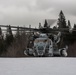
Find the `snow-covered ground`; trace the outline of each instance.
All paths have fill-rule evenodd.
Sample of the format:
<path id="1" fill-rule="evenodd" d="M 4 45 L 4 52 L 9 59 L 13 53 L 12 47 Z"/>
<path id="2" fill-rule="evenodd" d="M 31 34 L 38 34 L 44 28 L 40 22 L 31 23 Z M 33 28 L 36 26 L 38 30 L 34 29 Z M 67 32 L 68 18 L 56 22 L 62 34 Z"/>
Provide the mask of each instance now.
<path id="1" fill-rule="evenodd" d="M 76 75 L 76 58 L 60 58 L 62 57 L 58 58 L 53 58 L 55 57 L 51 58 L 0 58 L 0 75 Z"/>

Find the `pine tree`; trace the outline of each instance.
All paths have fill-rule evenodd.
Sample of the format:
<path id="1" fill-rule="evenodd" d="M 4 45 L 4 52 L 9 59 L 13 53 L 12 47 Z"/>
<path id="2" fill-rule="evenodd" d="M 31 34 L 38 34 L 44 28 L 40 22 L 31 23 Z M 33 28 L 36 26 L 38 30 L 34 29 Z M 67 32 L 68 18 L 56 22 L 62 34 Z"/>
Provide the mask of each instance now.
<path id="1" fill-rule="evenodd" d="M 2 54 L 3 50 L 4 52 L 5 46 L 3 36 L 1 27 L 0 30 L 0 54 Z"/>
<path id="2" fill-rule="evenodd" d="M 6 44 L 8 46 L 13 42 L 14 38 L 12 32 L 10 24 L 7 28 L 6 39 L 5 38 Z"/>
<path id="3" fill-rule="evenodd" d="M 0 39 L 3 39 L 2 29 L 0 27 Z"/>
<path id="4" fill-rule="evenodd" d="M 73 29 L 76 29 L 76 25 L 75 23 Z"/>
<path id="5" fill-rule="evenodd" d="M 68 25 L 69 29 L 73 28 L 71 26 L 70 20 L 68 20 Z"/>
<path id="6" fill-rule="evenodd" d="M 2 30 L 0 26 L 0 35 L 2 35 Z"/>
<path id="7" fill-rule="evenodd" d="M 45 19 L 44 27 L 48 27 L 47 19 L 46 21 Z"/>
<path id="8" fill-rule="evenodd" d="M 8 36 L 12 35 L 12 32 L 10 24 L 7 28 L 7 35 L 10 35 Z"/>
<path id="9" fill-rule="evenodd" d="M 75 38 L 76 36 L 76 24 L 74 24 L 73 31 L 74 29 L 73 34 Z"/>
<path id="10" fill-rule="evenodd" d="M 61 9 L 58 20 L 58 24 L 59 28 L 66 28 L 66 22 L 65 17 Z"/>
<path id="11" fill-rule="evenodd" d="M 0 27 L 0 55 L 2 51 L 2 31 Z"/>
<path id="12" fill-rule="evenodd" d="M 20 33 L 19 28 L 18 26 L 17 31 L 15 37 L 18 38 L 20 37 Z"/>
<path id="13" fill-rule="evenodd" d="M 42 28 L 41 23 L 39 23 L 39 29 Z"/>

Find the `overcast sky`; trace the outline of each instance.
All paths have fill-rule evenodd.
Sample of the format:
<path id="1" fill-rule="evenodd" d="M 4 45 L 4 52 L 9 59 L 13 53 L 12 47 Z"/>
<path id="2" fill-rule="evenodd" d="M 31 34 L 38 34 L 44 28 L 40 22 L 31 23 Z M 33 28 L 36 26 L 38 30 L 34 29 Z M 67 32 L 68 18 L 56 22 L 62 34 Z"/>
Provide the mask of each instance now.
<path id="1" fill-rule="evenodd" d="M 42 23 L 44 19 L 58 19 L 58 17 L 60 10 L 64 10 L 63 11 L 66 17 L 66 21 L 67 20 L 69 19 L 72 23 L 72 26 L 75 22 L 76 24 L 76 0 L 0 0 L 0 24 L 4 24 L 17 25 L 22 25 L 22 26 L 24 25 L 28 27 L 30 23 L 32 26 L 32 27 L 37 26 L 38 26 L 39 22 L 40 22 Z"/>

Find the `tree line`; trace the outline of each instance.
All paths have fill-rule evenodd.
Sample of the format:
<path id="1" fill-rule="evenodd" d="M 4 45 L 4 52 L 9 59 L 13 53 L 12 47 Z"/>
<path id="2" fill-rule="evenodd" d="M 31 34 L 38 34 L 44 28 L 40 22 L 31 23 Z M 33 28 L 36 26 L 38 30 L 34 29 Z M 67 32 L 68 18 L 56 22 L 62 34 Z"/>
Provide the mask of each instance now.
<path id="1" fill-rule="evenodd" d="M 28 35 L 25 31 L 19 31 L 19 27 L 18 27 L 16 32 L 14 35 L 12 32 L 10 24 L 7 28 L 6 34 L 3 34 L 2 31 L 1 27 L 0 29 L 0 56 L 5 57 L 9 57 L 7 56 L 12 57 L 18 57 L 16 56 L 20 57 L 18 56 L 24 56 L 24 51 L 26 48 L 28 41 L 29 37 L 29 33 Z"/>

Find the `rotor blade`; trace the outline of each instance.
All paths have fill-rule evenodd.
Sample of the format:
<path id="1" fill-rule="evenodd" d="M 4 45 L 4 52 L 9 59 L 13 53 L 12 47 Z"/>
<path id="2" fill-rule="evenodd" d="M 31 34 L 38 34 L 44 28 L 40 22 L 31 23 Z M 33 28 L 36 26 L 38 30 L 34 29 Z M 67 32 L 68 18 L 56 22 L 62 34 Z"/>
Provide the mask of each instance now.
<path id="1" fill-rule="evenodd" d="M 40 31 L 38 29 L 34 28 L 23 27 L 17 26 L 11 26 L 11 28 L 17 28 L 22 29 L 30 31 L 30 30 L 33 31 Z M 0 25 L 0 27 L 8 27 L 10 25 Z M 14 30 L 12 31 L 17 31 L 15 30 Z M 5 30 L 4 29 L 4 31 L 5 31 Z M 22 31 L 23 31 L 24 30 L 22 30 Z"/>

